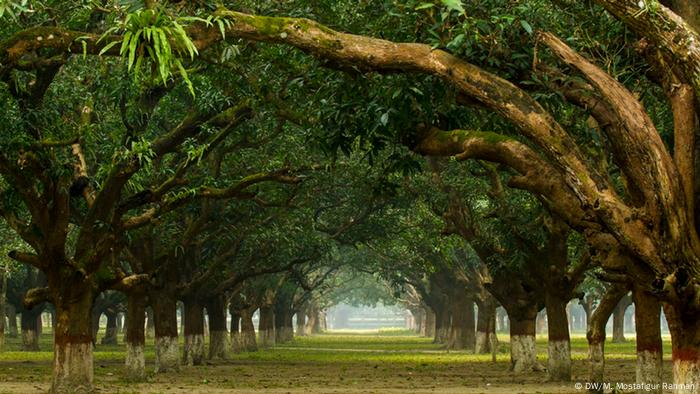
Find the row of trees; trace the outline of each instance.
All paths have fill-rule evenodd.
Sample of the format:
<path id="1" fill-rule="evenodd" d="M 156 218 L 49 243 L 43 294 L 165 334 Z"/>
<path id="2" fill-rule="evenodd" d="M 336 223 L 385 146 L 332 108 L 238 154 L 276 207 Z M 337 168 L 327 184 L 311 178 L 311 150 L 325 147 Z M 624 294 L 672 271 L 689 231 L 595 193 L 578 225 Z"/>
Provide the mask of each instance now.
<path id="1" fill-rule="evenodd" d="M 339 264 L 375 274 L 435 313 L 436 335 L 452 347 L 492 348 L 495 305 L 503 305 L 510 318 L 512 368 L 517 371 L 536 370 L 534 333 L 536 313 L 545 306 L 549 323 L 548 373 L 553 380 L 570 378 L 570 349 L 565 307 L 589 275 L 608 282 L 588 324 L 592 380 L 602 381 L 604 325 L 620 299 L 631 290 L 637 323 L 638 380 L 647 383 L 661 382 L 660 308 L 663 304 L 673 341 L 674 380 L 680 393 L 700 385 L 700 342 L 697 324 L 700 243 L 695 222 L 698 67 L 698 5 L 693 1 L 654 1 L 398 2 L 304 1 L 283 2 L 181 2 L 1 2 L 0 57 L 2 117 L 0 214 L 13 237 L 11 259 L 39 270 L 45 283 L 23 295 L 23 307 L 30 310 L 48 301 L 55 310 L 53 392 L 92 391 L 93 306 L 104 291 L 117 291 L 127 298 L 127 364 L 142 377 L 145 309 L 153 308 L 158 371 L 178 365 L 176 300 L 185 303 L 185 362 L 195 364 L 203 355 L 203 310 L 209 314 L 214 355 L 221 353 L 226 299 L 242 320 L 235 332 L 250 332 L 249 315 L 260 307 L 262 342 L 272 342 L 273 332 L 290 332 L 296 297 L 336 276 Z M 480 305 L 478 338 L 467 327 L 475 320 L 470 302 Z M 277 294 L 286 294 L 274 320 Z"/>

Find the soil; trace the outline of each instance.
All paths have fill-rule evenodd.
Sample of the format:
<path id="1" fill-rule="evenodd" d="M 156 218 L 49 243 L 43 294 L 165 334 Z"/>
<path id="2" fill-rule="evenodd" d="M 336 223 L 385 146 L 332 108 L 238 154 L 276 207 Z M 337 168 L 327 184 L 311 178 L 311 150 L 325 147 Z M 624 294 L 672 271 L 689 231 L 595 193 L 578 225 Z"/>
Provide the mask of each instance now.
<path id="1" fill-rule="evenodd" d="M 122 365 L 116 362 L 104 362 L 95 366 L 96 381 L 98 392 L 111 393 L 301 393 L 309 394 L 324 393 L 560 393 L 577 393 L 573 382 L 584 381 L 586 366 L 584 361 L 574 360 L 574 378 L 572 383 L 546 383 L 546 373 L 535 373 L 516 375 L 508 372 L 508 362 L 492 363 L 488 362 L 444 363 L 437 365 L 373 363 L 339 362 L 328 363 L 308 362 L 304 363 L 246 360 L 242 361 L 226 361 L 195 367 L 185 367 L 178 373 L 151 375 L 148 383 L 130 384 L 123 381 L 119 375 Z M 49 387 L 49 365 L 43 362 L 1 362 L 0 368 L 18 371 L 15 377 L 2 376 L 11 380 L 0 383 L 0 393 L 24 393 L 47 392 Z M 634 360 L 609 360 L 606 366 L 606 372 L 610 382 L 624 381 L 634 380 Z"/>

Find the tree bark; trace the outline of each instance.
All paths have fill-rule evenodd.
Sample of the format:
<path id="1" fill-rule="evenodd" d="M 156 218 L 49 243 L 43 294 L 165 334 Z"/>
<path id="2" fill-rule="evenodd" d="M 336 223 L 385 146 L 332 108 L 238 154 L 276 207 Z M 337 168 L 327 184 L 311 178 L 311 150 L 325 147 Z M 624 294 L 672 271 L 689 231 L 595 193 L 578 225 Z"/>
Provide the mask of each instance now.
<path id="1" fill-rule="evenodd" d="M 293 340 L 294 334 L 292 302 L 289 298 L 283 298 L 287 295 L 286 293 L 278 292 L 274 306 L 274 323 L 275 339 L 276 343 L 285 343 Z"/>
<path id="2" fill-rule="evenodd" d="M 101 345 L 116 345 L 118 342 L 117 333 L 118 329 L 117 324 L 117 312 L 110 309 L 108 309 L 104 312 L 107 318 L 107 322 L 105 334 L 101 341 Z"/>
<path id="3" fill-rule="evenodd" d="M 204 313 L 202 304 L 198 300 L 192 299 L 184 299 L 184 334 L 185 340 L 183 352 L 183 364 L 189 366 L 202 364 L 204 359 Z"/>
<path id="4" fill-rule="evenodd" d="M 261 306 L 260 309 L 260 315 L 258 328 L 258 332 L 260 340 L 260 346 L 264 348 L 273 347 L 276 345 L 275 338 L 275 319 L 274 310 L 272 306 Z"/>
<path id="5" fill-rule="evenodd" d="M 662 392 L 661 386 L 663 374 L 662 365 L 662 342 L 660 326 L 660 304 L 658 300 L 643 289 L 635 287 L 633 291 L 633 297 L 635 305 L 636 338 L 637 352 L 636 379 L 637 383 L 650 385 L 651 389 L 645 392 L 658 393 Z"/>
<path id="6" fill-rule="evenodd" d="M 276 308 L 275 309 L 276 312 L 274 317 L 275 329 L 275 343 L 283 343 L 290 342 L 294 337 L 294 331 L 292 317 L 292 312 L 290 309 Z"/>
<path id="7" fill-rule="evenodd" d="M 465 294 L 460 289 L 453 298 L 453 302 L 451 306 L 452 312 L 449 331 L 449 338 L 447 346 L 448 349 L 467 350 L 474 351 L 475 343 L 475 327 L 474 302 Z"/>
<path id="8" fill-rule="evenodd" d="M 305 328 L 305 332 L 309 335 L 320 333 L 319 313 L 319 309 L 314 303 L 308 306 L 306 313 L 307 318 Z"/>
<path id="9" fill-rule="evenodd" d="M 571 353 L 569 327 L 567 316 L 566 306 L 568 300 L 558 298 L 547 292 L 545 299 L 548 326 L 548 361 L 547 368 L 549 381 L 566 382 L 571 380 Z"/>
<path id="10" fill-rule="evenodd" d="M 30 310 L 24 309 L 21 313 L 22 350 L 27 351 L 39 351 L 39 336 L 40 330 L 39 326 L 40 316 L 43 310 L 43 307 L 36 307 Z"/>
<path id="11" fill-rule="evenodd" d="M 232 306 L 229 311 L 231 316 L 230 329 L 231 353 L 240 353 L 243 349 L 241 333 L 240 329 L 241 315 L 239 311 Z"/>
<path id="12" fill-rule="evenodd" d="M 440 305 L 433 308 L 435 312 L 435 327 L 434 338 L 433 343 L 440 344 L 448 343 L 447 342 L 449 335 L 450 318 L 448 308 L 446 305 Z"/>
<path id="13" fill-rule="evenodd" d="M 6 262 L 5 265 L 0 272 L 0 353 L 4 350 L 5 339 L 6 319 L 6 303 L 7 285 L 8 267 Z"/>
<path id="14" fill-rule="evenodd" d="M 700 386 L 700 319 L 686 317 L 683 312 L 666 303 L 664 310 L 669 326 L 672 338 L 673 354 L 672 358 L 673 362 L 673 382 L 677 388 L 673 393 L 680 394 L 697 394 Z"/>
<path id="15" fill-rule="evenodd" d="M 601 299 L 595 310 L 585 309 L 587 313 L 590 311 L 590 317 L 587 318 L 587 330 L 589 370 L 589 376 L 588 381 L 594 387 L 588 391 L 599 393 L 603 392 L 605 357 L 604 356 L 604 346 L 606 338 L 605 328 L 609 318 L 619 301 L 626 294 L 627 290 L 626 285 L 617 284 L 609 288 Z"/>
<path id="16" fill-rule="evenodd" d="M 145 362 L 145 333 L 146 301 L 145 294 L 135 292 L 128 294 L 127 299 L 126 333 L 125 342 L 126 347 L 125 370 L 125 380 L 132 382 L 140 382 L 145 381 L 146 377 Z"/>
<path id="17" fill-rule="evenodd" d="M 511 356 L 511 364 L 510 368 L 513 372 L 518 373 L 534 371 L 542 371 L 544 368 L 537 362 L 536 355 L 536 328 L 537 308 L 533 306 L 534 307 L 524 308 L 516 314 L 509 315 L 510 326 Z"/>
<path id="18" fill-rule="evenodd" d="M 509 331 L 507 313 L 504 308 L 497 308 L 496 310 L 497 322 L 497 331 L 504 332 L 505 332 Z"/>
<path id="19" fill-rule="evenodd" d="M 628 296 L 624 296 L 620 301 L 616 307 L 613 313 L 613 328 L 612 343 L 622 343 L 626 341 L 624 336 L 625 322 L 625 313 L 628 307 L 632 304 L 632 299 Z"/>
<path id="20" fill-rule="evenodd" d="M 432 308 L 426 308 L 425 329 L 424 336 L 428 338 L 435 338 L 436 332 L 436 315 Z"/>
<path id="21" fill-rule="evenodd" d="M 53 375 L 50 393 L 94 393 L 93 380 L 92 315 L 95 287 L 83 278 L 72 273 L 66 278 L 62 274 L 60 278 L 50 276 L 49 285 L 52 290 L 52 297 L 57 316 L 54 337 Z"/>
<path id="22" fill-rule="evenodd" d="M 209 359 L 226 359 L 227 357 L 226 353 L 228 346 L 227 342 L 228 336 L 226 328 L 226 312 L 224 298 L 221 296 L 216 296 L 209 299 L 206 305 L 207 313 L 209 321 L 210 336 L 209 345 Z"/>
<path id="23" fill-rule="evenodd" d="M 477 327 L 475 349 L 475 353 L 480 354 L 486 354 L 491 352 L 491 343 L 493 342 L 497 343 L 496 330 L 496 313 L 497 305 L 495 299 L 478 302 Z"/>
<path id="24" fill-rule="evenodd" d="M 176 301 L 164 292 L 157 292 L 151 297 L 155 329 L 155 339 L 156 367 L 155 369 L 157 373 L 173 371 L 179 371 L 180 366 L 179 359 L 178 342 L 177 319 L 177 306 Z"/>
<path id="25" fill-rule="evenodd" d="M 301 307 L 300 309 L 296 314 L 296 330 L 295 335 L 298 336 L 305 336 L 307 335 L 306 330 L 306 317 L 305 313 Z"/>
<path id="26" fill-rule="evenodd" d="M 8 321 L 8 329 L 7 336 L 10 338 L 18 338 L 18 332 L 17 315 L 16 308 L 12 303 L 7 303 L 5 309 L 6 307 L 6 313 Z"/>
<path id="27" fill-rule="evenodd" d="M 146 308 L 146 330 L 145 332 L 146 338 L 154 338 L 155 334 L 155 330 L 154 315 L 152 307 L 150 307 L 150 306 Z"/>
<path id="28" fill-rule="evenodd" d="M 255 309 L 251 308 L 248 308 L 241 310 L 241 344 L 243 349 L 248 352 L 254 352 L 258 350 L 258 349 L 254 324 L 252 319 Z"/>

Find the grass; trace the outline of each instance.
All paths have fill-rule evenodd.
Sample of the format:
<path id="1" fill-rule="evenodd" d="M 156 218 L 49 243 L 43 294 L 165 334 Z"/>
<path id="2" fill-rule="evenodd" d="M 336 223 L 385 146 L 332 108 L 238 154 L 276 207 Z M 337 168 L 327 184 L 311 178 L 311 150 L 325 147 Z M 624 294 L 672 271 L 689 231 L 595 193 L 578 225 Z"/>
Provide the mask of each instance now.
<path id="1" fill-rule="evenodd" d="M 147 340 L 146 355 L 150 379 L 148 386 L 138 386 L 135 392 L 170 392 L 171 387 L 198 388 L 205 386 L 225 390 L 265 390 L 275 388 L 302 388 L 305 393 L 323 392 L 328 387 L 345 387 L 354 383 L 362 387 L 374 387 L 379 392 L 410 389 L 412 384 L 436 384 L 440 387 L 462 386 L 466 382 L 477 385 L 490 381 L 500 384 L 514 384 L 515 380 L 506 372 L 509 360 L 508 335 L 499 334 L 500 344 L 495 365 L 491 361 L 491 355 L 476 355 L 463 351 L 445 351 L 441 345 L 433 344 L 430 338 L 422 338 L 404 330 L 336 332 L 306 337 L 297 337 L 291 342 L 255 352 L 230 355 L 229 360 L 213 362 L 203 366 L 188 368 L 175 375 L 156 375 L 152 373 L 155 356 L 152 340 Z M 52 335 L 46 331 L 40 336 L 40 352 L 22 352 L 20 338 L 7 338 L 5 351 L 0 353 L 0 382 L 12 382 L 19 385 L 40 385 L 30 388 L 22 386 L 16 391 L 6 391 L 0 384 L 0 393 L 35 391 L 46 388 L 50 380 L 52 353 Z M 120 345 L 99 345 L 94 349 L 95 381 L 102 385 L 101 392 L 121 392 L 131 386 L 121 379 L 124 350 L 120 337 Z M 635 346 L 632 337 L 626 343 L 606 343 L 607 369 L 624 377 L 634 373 Z M 587 342 L 582 335 L 572 337 L 572 356 L 577 374 L 584 378 L 586 371 Z M 517 378 L 517 384 L 538 389 L 543 381 L 540 375 L 530 375 Z M 546 361 L 547 347 L 546 337 L 537 337 L 538 359 Z M 664 343 L 665 356 L 670 360 L 670 340 L 666 337 Z M 553 385 L 544 392 L 559 392 Z"/>

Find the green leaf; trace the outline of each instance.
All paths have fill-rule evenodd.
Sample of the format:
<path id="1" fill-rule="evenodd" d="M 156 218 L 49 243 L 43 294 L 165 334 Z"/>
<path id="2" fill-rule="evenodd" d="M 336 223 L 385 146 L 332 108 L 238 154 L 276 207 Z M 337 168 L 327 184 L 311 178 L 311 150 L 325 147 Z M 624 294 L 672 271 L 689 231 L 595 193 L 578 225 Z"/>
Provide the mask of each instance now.
<path id="1" fill-rule="evenodd" d="M 416 9 L 414 10 L 420 10 L 432 8 L 435 6 L 433 3 L 423 3 L 414 8 Z"/>
<path id="2" fill-rule="evenodd" d="M 385 126 L 388 124 L 389 118 L 389 114 L 388 112 L 381 115 L 380 121 L 383 126 Z"/>
<path id="3" fill-rule="evenodd" d="M 530 24 L 526 21 L 521 19 L 520 22 L 522 26 L 528 34 L 532 35 L 533 34 L 533 30 Z"/>
<path id="4" fill-rule="evenodd" d="M 442 0 L 442 2 L 448 9 L 452 11 L 456 11 L 460 13 L 465 14 L 466 12 L 464 8 L 461 0 Z"/>
<path id="5" fill-rule="evenodd" d="M 122 45 L 120 49 L 120 54 L 124 57 L 127 53 L 128 48 L 130 44 L 130 41 L 132 34 L 133 36 L 132 32 L 128 31 L 130 32 L 126 32 L 124 36 L 122 41 Z"/>
<path id="6" fill-rule="evenodd" d="M 180 61 L 176 61 L 176 65 L 188 89 L 193 97 L 195 97 L 195 94 L 192 82 L 191 81 L 188 76 L 187 72 Z"/>

